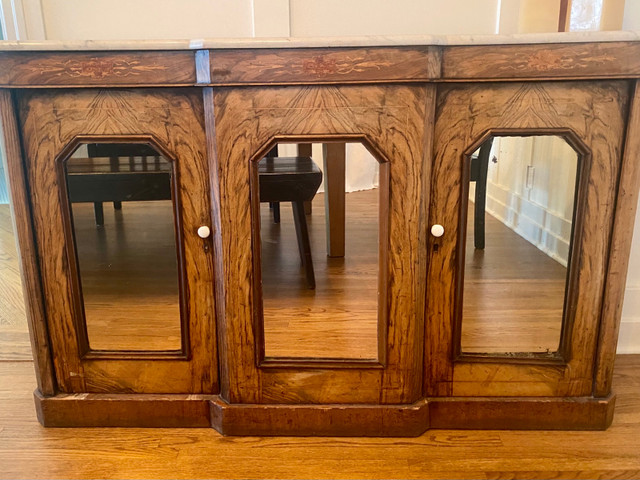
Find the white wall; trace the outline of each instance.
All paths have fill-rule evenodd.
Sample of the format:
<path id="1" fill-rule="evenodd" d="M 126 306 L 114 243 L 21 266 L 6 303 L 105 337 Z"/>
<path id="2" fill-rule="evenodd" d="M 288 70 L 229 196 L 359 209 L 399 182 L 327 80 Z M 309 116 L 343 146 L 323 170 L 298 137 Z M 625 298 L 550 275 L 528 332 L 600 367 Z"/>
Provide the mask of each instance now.
<path id="1" fill-rule="evenodd" d="M 291 0 L 291 36 L 376 35 L 452 34 L 484 33 L 488 34 L 495 33 L 498 0 L 357 0 Z"/>
<path id="2" fill-rule="evenodd" d="M 627 281 L 618 346 L 618 353 L 640 353 L 640 204 L 636 216 Z M 640 31 L 640 0 L 626 0 L 623 19 L 623 29 Z"/>
<path id="3" fill-rule="evenodd" d="M 494 140 L 491 157 L 496 156 L 497 162 L 489 162 L 487 181 L 487 198 L 486 211 L 492 215 L 566 268 L 568 261 L 574 201 L 574 192 L 577 164 L 577 154 L 563 139 L 553 136 L 543 137 L 499 137 Z"/>
<path id="4" fill-rule="evenodd" d="M 153 39 L 187 39 L 213 37 L 253 37 L 253 0 L 42 0 L 42 9 L 46 34 L 48 39 L 68 40 Z"/>

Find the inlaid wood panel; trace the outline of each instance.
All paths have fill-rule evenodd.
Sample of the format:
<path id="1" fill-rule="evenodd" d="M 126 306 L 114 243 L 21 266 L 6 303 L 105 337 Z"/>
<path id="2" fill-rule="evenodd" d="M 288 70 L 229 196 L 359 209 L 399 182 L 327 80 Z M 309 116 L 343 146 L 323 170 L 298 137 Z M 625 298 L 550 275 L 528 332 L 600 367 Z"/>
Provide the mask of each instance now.
<path id="1" fill-rule="evenodd" d="M 559 78 L 603 78 L 640 76 L 640 43 L 622 42 L 593 43 L 529 45 L 454 46 L 445 47 L 442 54 L 442 80 L 518 79 Z"/>
<path id="2" fill-rule="evenodd" d="M 429 289 L 426 330 L 426 366 L 425 388 L 427 395 L 546 396 L 578 396 L 591 394 L 593 369 L 615 201 L 628 99 L 629 83 L 608 81 L 595 83 L 528 83 L 442 86 L 438 93 L 435 136 L 430 222 L 444 224 L 446 235 L 430 243 Z M 577 149 L 582 149 L 583 175 L 578 193 L 578 219 L 575 227 L 572 263 L 576 267 L 574 277 L 569 280 L 568 306 L 560 354 L 546 363 L 534 355 L 521 355 L 517 358 L 471 359 L 454 361 L 456 351 L 454 341 L 458 341 L 456 306 L 461 301 L 463 293 L 458 287 L 462 282 L 461 211 L 461 199 L 464 159 L 488 132 L 513 135 L 551 133 L 566 134 Z"/>
<path id="3" fill-rule="evenodd" d="M 218 303 L 224 305 L 224 315 L 218 319 L 220 327 L 222 395 L 230 403 L 413 403 L 421 395 L 423 312 L 426 268 L 425 243 L 426 198 L 429 167 L 426 157 L 427 134 L 433 110 L 434 88 L 401 86 L 329 87 L 293 87 L 218 89 L 213 96 L 219 182 L 220 233 L 217 256 L 223 260 L 218 275 L 224 277 L 224 285 L 218 292 Z M 276 138 L 280 141 L 360 141 L 371 148 L 378 158 L 389 162 L 390 192 L 387 211 L 389 228 L 387 273 L 388 283 L 380 293 L 388 302 L 386 333 L 386 362 L 383 366 L 352 365 L 347 362 L 324 366 L 299 364 L 293 367 L 257 367 L 259 347 L 255 320 L 260 307 L 253 285 L 260 280 L 255 277 L 252 242 L 256 241 L 252 225 L 250 183 L 250 162 L 260 158 Z"/>
<path id="4" fill-rule="evenodd" d="M 194 51 L 148 51 L 142 55 L 138 52 L 76 52 L 72 54 L 64 52 L 6 52 L 0 52 L 0 85 L 16 87 L 25 86 L 68 86 L 139 85 L 192 85 L 196 83 Z"/>
<path id="5" fill-rule="evenodd" d="M 373 48 L 325 48 L 303 49 L 262 49 L 252 50 L 244 49 L 212 50 L 210 54 L 211 75 L 209 80 L 215 85 L 242 84 L 271 84 L 332 83 L 400 81 L 414 82 L 437 78 L 440 74 L 440 47 L 418 46 L 419 47 Z"/>
<path id="6" fill-rule="evenodd" d="M 45 300 L 55 368 L 60 390 L 64 392 L 181 393 L 216 393 L 217 381 L 212 249 L 210 239 L 200 239 L 196 234 L 197 227 L 211 224 L 208 176 L 205 149 L 203 105 L 198 91 L 136 90 L 78 90 L 55 92 L 24 92 L 19 101 L 20 120 L 27 161 L 27 176 L 31 189 L 31 198 Z M 150 141 L 168 158 L 174 160 L 179 204 L 177 237 L 185 271 L 183 298 L 186 311 L 187 356 L 173 355 L 137 356 L 125 351 L 102 355 L 94 351 L 85 356 L 80 348 L 81 316 L 77 309 L 79 292 L 68 208 L 62 200 L 66 195 L 59 164 L 77 143 L 88 139 L 104 141 Z M 132 322 L 142 320 L 131 317 Z"/>

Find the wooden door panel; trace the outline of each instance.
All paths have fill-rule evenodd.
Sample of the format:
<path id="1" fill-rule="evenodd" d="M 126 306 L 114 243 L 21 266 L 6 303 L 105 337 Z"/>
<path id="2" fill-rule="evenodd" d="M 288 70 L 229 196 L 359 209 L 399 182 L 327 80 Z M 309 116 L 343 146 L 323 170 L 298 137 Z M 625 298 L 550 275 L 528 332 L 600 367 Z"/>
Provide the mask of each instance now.
<path id="1" fill-rule="evenodd" d="M 323 87 L 292 87 L 217 89 L 213 95 L 220 190 L 219 203 L 221 224 L 220 255 L 223 263 L 224 287 L 219 293 L 218 303 L 225 306 L 220 322 L 221 352 L 226 352 L 221 363 L 221 388 L 224 399 L 233 403 L 409 403 L 421 398 L 422 338 L 426 264 L 426 214 L 429 166 L 425 159 L 428 148 L 427 122 L 431 121 L 435 88 L 431 86 L 327 86 Z M 387 273 L 388 283 L 379 294 L 386 296 L 388 323 L 384 326 L 386 338 L 384 357 L 379 366 L 297 365 L 263 367 L 257 364 L 259 347 L 255 323 L 257 304 L 252 286 L 256 280 L 253 268 L 250 172 L 250 161 L 276 139 L 289 142 L 358 141 L 365 143 L 389 163 L 390 193 L 385 221 L 389 226 Z"/>
<path id="2" fill-rule="evenodd" d="M 446 236 L 431 242 L 428 281 L 429 289 L 426 326 L 426 361 L 425 390 L 429 396 L 452 395 L 476 395 L 575 396 L 591 394 L 593 366 L 612 223 L 629 89 L 627 82 L 559 83 L 522 83 L 442 86 L 438 93 L 435 131 L 430 224 L 439 223 L 445 226 Z M 461 242 L 460 227 L 463 165 L 470 148 L 491 132 L 514 135 L 567 134 L 585 146 L 581 207 L 582 215 L 576 219 L 572 263 L 576 262 L 576 278 L 571 283 L 569 296 L 575 298 L 575 310 L 565 329 L 563 358 L 556 362 L 546 362 L 536 359 L 497 357 L 476 361 L 456 357 L 456 303 L 462 301 L 458 289 L 462 282 Z"/>
<path id="3" fill-rule="evenodd" d="M 29 182 L 33 186 L 31 196 L 49 328 L 58 385 L 62 392 L 184 393 L 216 393 L 218 389 L 216 355 L 212 252 L 209 240 L 202 240 L 195 234 L 199 225 L 211 225 L 207 159 L 205 149 L 203 105 L 199 91 L 135 90 L 86 90 L 56 92 L 24 92 L 18 100 Z M 79 289 L 74 287 L 75 259 L 71 258 L 74 240 L 69 227 L 69 208 L 64 200 L 66 189 L 59 164 L 79 136 L 101 141 L 137 141 L 147 138 L 174 160 L 179 204 L 177 238 L 184 264 L 183 307 L 186 311 L 186 353 L 179 355 L 139 355 L 116 351 L 107 355 L 91 351 L 86 355 L 80 347 L 81 319 L 75 306 Z"/>

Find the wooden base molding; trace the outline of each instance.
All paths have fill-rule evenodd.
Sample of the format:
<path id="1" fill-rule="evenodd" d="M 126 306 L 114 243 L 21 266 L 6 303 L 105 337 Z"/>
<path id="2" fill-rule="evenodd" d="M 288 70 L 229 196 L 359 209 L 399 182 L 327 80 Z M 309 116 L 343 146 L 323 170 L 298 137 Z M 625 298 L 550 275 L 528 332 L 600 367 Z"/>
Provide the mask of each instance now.
<path id="1" fill-rule="evenodd" d="M 581 397 L 554 397 L 506 398 L 502 397 L 450 398 L 430 399 L 430 428 L 443 429 L 536 430 L 605 430 L 611 425 L 615 404 L 615 394 L 605 398 Z"/>
<path id="2" fill-rule="evenodd" d="M 48 427 L 210 427 L 209 402 L 213 397 L 205 395 L 181 395 L 99 394 L 61 394 L 51 397 L 45 397 L 36 390 L 34 395 L 37 417 L 41 424 Z"/>
<path id="3" fill-rule="evenodd" d="M 212 427 L 224 435 L 281 436 L 364 436 L 379 437 L 402 436 L 419 436 L 429 429 L 507 429 L 530 430 L 604 430 L 611 424 L 615 403 L 615 395 L 603 399 L 588 397 L 566 398 L 535 397 L 531 398 L 441 398 L 423 399 L 411 405 L 286 405 L 230 404 L 216 395 L 68 394 L 46 397 L 37 391 L 34 395 L 39 422 L 48 427 Z"/>
<path id="4" fill-rule="evenodd" d="M 261 405 L 229 404 L 220 399 L 211 403 L 211 412 L 212 426 L 224 435 L 257 435 L 324 436 L 419 436 L 429 427 L 429 405 L 425 399 L 410 405 Z"/>

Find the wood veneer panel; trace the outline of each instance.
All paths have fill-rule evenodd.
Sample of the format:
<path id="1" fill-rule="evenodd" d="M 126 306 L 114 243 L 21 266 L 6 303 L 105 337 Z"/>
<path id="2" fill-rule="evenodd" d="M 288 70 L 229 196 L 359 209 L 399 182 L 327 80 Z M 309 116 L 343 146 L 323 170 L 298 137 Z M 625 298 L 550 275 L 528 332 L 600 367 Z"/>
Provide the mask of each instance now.
<path id="1" fill-rule="evenodd" d="M 421 394 L 423 306 L 426 267 L 420 247 L 426 242 L 424 186 L 429 169 L 425 159 L 425 120 L 433 110 L 434 88 L 430 86 L 349 86 L 329 87 L 292 87 L 220 89 L 214 93 L 216 132 L 219 162 L 222 264 L 224 280 L 224 318 L 219 318 L 221 350 L 228 353 L 221 363 L 222 377 L 229 380 L 228 401 L 232 403 L 333 403 L 338 399 L 345 403 L 413 403 Z M 388 338 L 385 369 L 363 367 L 356 371 L 350 369 L 307 367 L 297 370 L 256 367 L 257 349 L 256 327 L 251 323 L 259 302 L 254 296 L 253 242 L 250 189 L 250 159 L 269 146 L 270 140 L 279 136 L 290 141 L 362 141 L 381 153 L 382 157 L 390 162 L 389 239 L 387 271 L 390 284 L 379 294 L 388 298 Z"/>
<path id="2" fill-rule="evenodd" d="M 425 386 L 428 395 L 542 395 L 577 396 L 590 395 L 597 336 L 616 192 L 628 98 L 628 82 L 607 81 L 595 83 L 521 83 L 442 86 L 439 92 L 436 122 L 430 222 L 445 225 L 445 236 L 433 241 L 430 250 L 428 317 L 426 361 L 427 368 Z M 576 224 L 580 240 L 574 247 L 573 260 L 579 267 L 573 287 L 576 300 L 574 321 L 565 329 L 567 365 L 536 365 L 537 361 L 515 363 L 506 357 L 492 362 L 452 361 L 456 302 L 462 301 L 456 287 L 460 281 L 460 199 L 464 154 L 491 129 L 534 134 L 570 129 L 590 150 L 588 177 L 584 179 L 584 215 Z"/>
<path id="3" fill-rule="evenodd" d="M 146 428 L 153 427 L 176 428 L 210 427 L 209 403 L 212 397 L 205 395 L 125 395 L 93 394 L 66 394 L 45 398 L 37 392 L 34 395 L 37 415 L 40 423 L 48 427 L 139 427 Z"/>
<path id="4" fill-rule="evenodd" d="M 608 269 L 606 279 L 605 296 L 603 302 L 602 317 L 598 341 L 594 389 L 594 397 L 606 397 L 610 392 L 624 296 L 633 231 L 633 226 L 638 203 L 638 192 L 640 185 L 640 109 L 640 84 L 636 81 L 631 103 L 616 203 L 616 215 L 614 223 Z"/>
<path id="5" fill-rule="evenodd" d="M 373 405 L 369 406 L 321 405 L 312 406 L 304 405 L 231 405 L 219 400 L 213 400 L 211 404 L 211 424 L 220 432 L 226 435 L 250 435 L 254 436 L 273 435 L 285 435 L 306 436 L 310 435 L 333 436 L 419 436 L 429 427 L 429 405 L 423 400 L 411 405 Z"/>
<path id="6" fill-rule="evenodd" d="M 424 81 L 440 77 L 440 47 L 420 46 L 415 47 L 339 48 L 263 49 L 228 49 L 211 51 L 211 82 L 215 85 L 248 84 L 282 84 L 365 83 L 392 81 Z"/>
<path id="7" fill-rule="evenodd" d="M 603 430 L 609 427 L 612 421 L 615 404 L 615 396 L 606 399 L 580 398 L 538 398 L 534 399 L 504 398 L 495 399 L 489 398 L 442 398 L 429 400 L 431 428 L 456 429 L 526 430 Z"/>
<path id="8" fill-rule="evenodd" d="M 603 78 L 640 76 L 640 42 L 605 42 L 599 43 L 525 45 L 452 46 L 444 48 L 442 56 L 442 79 L 447 80 L 457 80 L 526 79 L 589 78 Z"/>
<path id="9" fill-rule="evenodd" d="M 54 395 L 56 387 L 56 383 L 45 314 L 43 295 L 37 257 L 37 251 L 25 175 L 17 123 L 11 92 L 3 89 L 0 93 L 0 129 L 3 133 L 3 147 L 11 196 L 13 227 L 16 236 L 18 256 L 21 260 L 20 265 L 24 298 L 38 385 L 38 389 L 45 395 Z"/>
<path id="10" fill-rule="evenodd" d="M 173 51 L 109 52 L 0 52 L 0 86 L 25 87 L 47 86 L 52 87 L 76 86 L 171 85 L 192 85 L 196 83 L 194 51 Z"/>
<path id="11" fill-rule="evenodd" d="M 38 248 L 56 373 L 60 388 L 65 392 L 176 393 L 217 393 L 216 343 L 214 301 L 211 286 L 213 281 L 212 250 L 209 239 L 202 240 L 195 234 L 199 225 L 209 225 L 211 221 L 201 93 L 196 90 L 173 91 L 163 90 L 74 90 L 51 92 L 25 91 L 20 99 L 20 112 L 24 144 L 28 160 L 27 168 Z M 174 159 L 181 207 L 179 218 L 182 255 L 185 267 L 185 300 L 190 356 L 186 359 L 127 358 L 126 353 L 112 355 L 107 359 L 92 353 L 92 358 L 83 358 L 78 342 L 80 315 L 77 311 L 74 262 L 69 256 L 70 235 L 65 229 L 66 207 L 61 203 L 62 189 L 54 160 L 70 142 L 81 135 L 124 141 L 151 138 Z"/>

